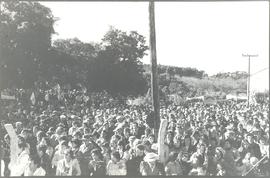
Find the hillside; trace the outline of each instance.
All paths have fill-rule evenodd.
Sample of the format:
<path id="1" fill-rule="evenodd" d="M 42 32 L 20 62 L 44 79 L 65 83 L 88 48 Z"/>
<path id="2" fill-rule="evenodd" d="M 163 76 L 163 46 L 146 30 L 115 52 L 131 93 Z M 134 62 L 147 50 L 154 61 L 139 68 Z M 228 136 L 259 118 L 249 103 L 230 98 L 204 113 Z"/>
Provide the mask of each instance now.
<path id="1" fill-rule="evenodd" d="M 246 79 L 247 75 L 245 72 L 241 72 L 237 71 L 232 73 L 219 73 L 213 76 L 209 76 L 203 71 L 193 68 L 185 68 L 169 66 L 163 66 L 159 65 L 159 84 L 161 92 L 164 97 L 169 94 L 177 94 L 184 98 L 187 97 L 192 97 L 204 95 L 212 95 L 222 98 L 224 98 L 227 94 L 231 93 L 240 92 L 238 91 L 245 92 L 246 90 Z M 145 73 L 148 79 L 149 84 L 150 86 L 150 78 L 151 70 L 150 65 L 144 65 Z"/>

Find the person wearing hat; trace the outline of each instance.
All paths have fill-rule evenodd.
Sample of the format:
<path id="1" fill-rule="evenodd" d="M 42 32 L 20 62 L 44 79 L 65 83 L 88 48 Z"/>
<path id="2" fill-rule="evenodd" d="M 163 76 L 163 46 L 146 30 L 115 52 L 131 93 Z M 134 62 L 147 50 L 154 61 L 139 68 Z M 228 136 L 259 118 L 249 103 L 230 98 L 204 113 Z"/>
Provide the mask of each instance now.
<path id="1" fill-rule="evenodd" d="M 157 154 L 153 153 L 148 153 L 144 158 L 144 159 L 140 164 L 140 172 L 142 176 L 156 176 L 165 175 L 165 173 L 164 166 L 157 160 L 159 160 L 159 156 Z"/>

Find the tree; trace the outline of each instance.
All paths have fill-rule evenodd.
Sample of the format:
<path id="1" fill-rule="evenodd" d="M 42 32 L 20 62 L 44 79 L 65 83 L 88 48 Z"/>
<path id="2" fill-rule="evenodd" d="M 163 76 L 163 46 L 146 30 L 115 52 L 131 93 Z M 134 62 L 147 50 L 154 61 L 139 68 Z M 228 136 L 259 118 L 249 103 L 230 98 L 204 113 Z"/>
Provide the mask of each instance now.
<path id="1" fill-rule="evenodd" d="M 134 31 L 132 31 L 129 33 L 111 27 L 102 40 L 102 50 L 98 54 L 97 58 L 94 63 L 95 68 L 88 75 L 90 83 L 91 83 L 99 89 L 105 89 L 113 93 L 120 93 L 124 95 L 136 95 L 145 93 L 147 90 L 147 83 L 145 78 L 143 74 L 144 71 L 143 66 L 141 61 L 144 56 L 146 51 L 148 48 L 145 44 L 145 39 L 146 38 Z"/>
<path id="2" fill-rule="evenodd" d="M 5 66 L 5 70 L 1 69 L 1 77 L 8 76 L 8 78 L 2 86 L 7 86 L 7 80 L 18 84 L 21 80 L 24 86 L 31 86 L 37 77 L 37 70 L 41 63 L 45 61 L 51 44 L 51 36 L 54 32 L 53 25 L 56 19 L 53 16 L 50 9 L 36 2 L 11 0 L 9 1 L 5 1 L 1 3 L 0 28 L 0 59 L 1 57 L 0 66 Z"/>
<path id="3" fill-rule="evenodd" d="M 95 68 L 94 61 L 97 57 L 99 51 L 100 51 L 101 47 L 99 44 L 91 43 L 86 43 L 81 41 L 77 38 L 72 38 L 74 39 L 59 39 L 53 42 L 53 49 L 59 52 L 64 53 L 72 57 L 74 61 L 73 61 L 71 65 L 68 65 L 68 61 L 66 61 L 64 57 L 62 61 L 62 62 L 65 67 L 70 69 L 73 76 L 68 75 L 70 80 L 70 77 L 77 81 L 77 83 L 82 83 L 86 84 L 87 78 L 87 74 L 92 70 Z"/>

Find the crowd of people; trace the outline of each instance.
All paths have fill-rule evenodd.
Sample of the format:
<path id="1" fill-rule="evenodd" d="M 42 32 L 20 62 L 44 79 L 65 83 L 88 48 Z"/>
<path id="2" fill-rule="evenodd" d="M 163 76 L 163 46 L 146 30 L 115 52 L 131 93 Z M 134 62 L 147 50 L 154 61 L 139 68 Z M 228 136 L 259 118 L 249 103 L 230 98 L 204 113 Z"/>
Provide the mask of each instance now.
<path id="1" fill-rule="evenodd" d="M 140 176 L 169 175 L 167 176 L 180 175 L 232 176 L 242 175 L 255 176 L 269 176 L 269 106 L 268 102 L 261 104 L 253 104 L 248 108 L 245 102 L 228 101 L 214 105 L 207 105 L 202 102 L 191 102 L 180 105 L 171 104 L 160 108 L 160 118 L 169 120 L 165 135 L 165 144 L 169 151 L 164 163 L 160 161 L 158 153 L 159 146 L 153 129 L 146 120 L 151 112 L 151 105 L 131 106 L 124 102 L 116 101 L 106 93 L 88 93 L 84 91 L 71 89 L 61 90 L 64 94 L 59 95 L 59 89 L 46 88 L 48 89 L 36 89 L 34 100 L 30 98 L 31 90 L 26 96 L 27 91 L 23 89 L 13 91 L 16 95 L 17 100 L 1 100 L 1 140 L 3 148 L 1 155 L 1 173 L 5 176 L 90 176 L 117 175 Z M 10 139 L 3 125 L 12 123 L 18 137 L 18 159 L 14 162 L 10 161 L 11 152 Z"/>

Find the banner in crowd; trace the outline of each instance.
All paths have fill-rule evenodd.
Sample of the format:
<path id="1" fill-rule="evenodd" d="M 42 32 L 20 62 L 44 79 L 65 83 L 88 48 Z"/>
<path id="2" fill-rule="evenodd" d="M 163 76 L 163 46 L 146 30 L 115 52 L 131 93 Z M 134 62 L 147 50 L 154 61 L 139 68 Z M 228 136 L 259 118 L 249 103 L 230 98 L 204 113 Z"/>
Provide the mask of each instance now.
<path id="1" fill-rule="evenodd" d="M 1 92 L 1 99 L 6 100 L 16 100 L 16 97 L 14 96 L 5 94 Z"/>
<path id="2" fill-rule="evenodd" d="M 230 94 L 226 95 L 226 99 L 229 100 L 236 100 L 234 101 L 243 100 L 247 100 L 247 95 L 242 93 L 240 93 L 236 95 L 232 94 Z"/>
<path id="3" fill-rule="evenodd" d="M 191 98 L 187 97 L 186 99 L 187 101 L 198 100 L 204 100 L 204 96 L 197 96 L 199 97 L 193 97 Z"/>
<path id="4" fill-rule="evenodd" d="M 145 99 L 143 98 L 138 98 L 136 99 L 135 99 L 131 100 L 133 99 L 128 99 L 126 103 L 128 105 L 137 105 L 137 106 L 145 104 Z"/>

